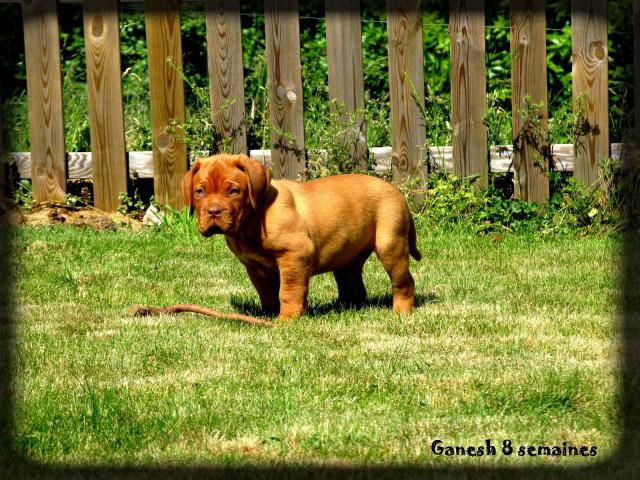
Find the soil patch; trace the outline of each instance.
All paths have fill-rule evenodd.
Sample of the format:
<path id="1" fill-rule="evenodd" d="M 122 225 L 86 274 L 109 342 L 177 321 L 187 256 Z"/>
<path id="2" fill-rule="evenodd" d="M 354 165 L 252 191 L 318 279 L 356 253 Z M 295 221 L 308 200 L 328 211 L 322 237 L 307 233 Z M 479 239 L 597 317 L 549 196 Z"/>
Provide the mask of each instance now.
<path id="1" fill-rule="evenodd" d="M 111 213 L 104 212 L 90 207 L 73 207 L 63 204 L 50 203 L 34 203 L 30 210 L 13 209 L 7 212 L 10 224 L 19 225 L 57 225 L 61 224 L 102 231 L 114 231 L 123 228 L 132 229 L 136 231 L 142 229 L 142 222 L 138 220 L 117 212 Z"/>

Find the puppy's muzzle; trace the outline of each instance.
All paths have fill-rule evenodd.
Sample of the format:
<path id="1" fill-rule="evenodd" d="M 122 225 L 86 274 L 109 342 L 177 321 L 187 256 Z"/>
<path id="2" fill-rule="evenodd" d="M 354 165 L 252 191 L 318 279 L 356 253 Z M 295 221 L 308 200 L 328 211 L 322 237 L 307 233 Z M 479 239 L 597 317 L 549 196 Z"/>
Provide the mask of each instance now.
<path id="1" fill-rule="evenodd" d="M 213 204 L 208 207 L 206 211 L 207 215 L 210 219 L 216 219 L 220 217 L 224 211 L 224 209 L 219 205 L 217 204 Z"/>

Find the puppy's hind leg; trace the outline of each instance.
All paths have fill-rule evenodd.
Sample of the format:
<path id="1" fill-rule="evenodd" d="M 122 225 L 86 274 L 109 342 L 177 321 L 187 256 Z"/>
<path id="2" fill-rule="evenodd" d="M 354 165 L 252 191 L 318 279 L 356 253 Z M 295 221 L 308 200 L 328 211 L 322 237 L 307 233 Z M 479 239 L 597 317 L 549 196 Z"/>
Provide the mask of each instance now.
<path id="1" fill-rule="evenodd" d="M 393 302 L 393 313 L 411 313 L 414 303 L 414 287 L 415 283 L 409 271 L 409 249 L 407 241 L 392 241 L 376 244 L 376 253 L 382 264 L 389 276 L 392 284 Z"/>
<path id="2" fill-rule="evenodd" d="M 333 272 L 334 277 L 336 281 L 338 289 L 338 304 L 350 307 L 357 307 L 362 305 L 366 298 L 366 289 L 362 277 L 362 271 L 352 268 L 347 267 Z"/>
<path id="3" fill-rule="evenodd" d="M 364 264 L 372 251 L 367 251 L 358 256 L 352 265 L 334 271 L 333 274 L 337 284 L 338 290 L 338 304 L 348 306 L 358 307 L 363 305 L 367 294 L 362 275 Z"/>

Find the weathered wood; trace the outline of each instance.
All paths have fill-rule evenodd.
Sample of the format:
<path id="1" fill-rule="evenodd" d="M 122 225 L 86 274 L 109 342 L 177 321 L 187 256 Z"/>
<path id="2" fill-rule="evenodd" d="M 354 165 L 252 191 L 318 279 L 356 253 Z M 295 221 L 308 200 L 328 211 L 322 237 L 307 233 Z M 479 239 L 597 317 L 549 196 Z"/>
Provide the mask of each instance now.
<path id="1" fill-rule="evenodd" d="M 265 0 L 265 23 L 267 70 L 271 127 L 270 135 L 273 152 L 272 170 L 274 178 L 285 178 L 296 179 L 305 167 L 303 112 L 303 99 L 300 58 L 299 20 L 297 0 Z"/>
<path id="2" fill-rule="evenodd" d="M 392 145 L 394 152 L 392 158 L 392 169 L 394 180 L 400 181 L 409 176 L 422 176 L 425 153 L 424 148 L 426 137 L 425 120 L 422 116 L 419 105 L 424 105 L 424 83 L 422 33 L 422 21 L 419 0 L 405 0 L 398 2 L 387 0 L 387 7 L 390 99 L 391 103 Z"/>
<path id="3" fill-rule="evenodd" d="M 91 152 L 69 152 L 67 158 L 68 178 L 72 180 L 79 179 L 91 179 L 93 176 L 93 160 Z M 153 178 L 153 153 L 150 151 L 146 152 L 129 152 L 130 175 L 134 175 L 138 178 Z M 8 154 L 12 161 L 16 164 L 19 178 L 26 179 L 31 179 L 31 152 L 12 152 Z"/>
<path id="4" fill-rule="evenodd" d="M 542 128 L 546 130 L 548 126 L 546 66 L 546 40 L 544 0 L 514 0 L 511 5 L 511 48 L 512 70 L 512 122 L 514 139 L 518 136 L 524 124 L 522 115 L 517 111 L 525 107 L 525 97 L 530 97 L 534 103 L 543 102 L 540 121 Z M 515 184 L 514 195 L 524 200 L 541 203 L 549 197 L 549 181 L 544 172 L 549 170 L 545 160 L 528 144 L 521 142 L 520 151 L 514 153 L 513 158 L 515 174 L 514 182 Z"/>
<path id="5" fill-rule="evenodd" d="M 486 109 L 485 45 L 484 26 L 484 0 L 450 0 L 450 13 L 449 28 L 451 55 L 451 115 L 453 143 L 453 150 L 455 173 L 462 178 L 478 174 L 482 177 L 476 184 L 480 187 L 486 186 L 488 178 L 487 145 L 487 132 L 483 119 Z"/>
<path id="6" fill-rule="evenodd" d="M 64 140 L 61 74 L 58 18 L 55 0 L 24 0 L 22 4 L 24 29 L 25 57 L 27 81 L 29 120 L 29 135 L 32 153 L 32 182 L 34 199 L 38 201 L 58 201 L 64 199 L 66 190 L 66 165 Z"/>
<path id="7" fill-rule="evenodd" d="M 154 169 L 153 152 L 145 151 L 139 152 L 129 152 L 128 156 L 129 172 L 132 178 L 154 178 Z"/>
<path id="8" fill-rule="evenodd" d="M 182 76 L 182 54 L 180 28 L 179 0 L 145 0 L 145 17 L 149 72 L 149 85 L 151 101 L 152 139 L 154 162 L 154 193 L 159 203 L 168 204 L 175 208 L 181 208 L 183 204 L 181 192 L 181 183 L 187 169 L 186 148 L 180 137 L 182 132 L 171 134 L 166 130 L 172 121 L 185 122 L 184 91 Z"/>
<path id="9" fill-rule="evenodd" d="M 206 19 L 208 54 L 208 69 L 209 73 L 212 120 L 217 132 L 225 138 L 230 139 L 230 144 L 227 148 L 230 153 L 246 153 L 247 148 L 246 139 L 246 127 L 244 123 L 245 107 L 245 99 L 244 95 L 240 12 L 238 0 L 206 0 Z"/>
<path id="10" fill-rule="evenodd" d="M 90 152 L 69 152 L 68 157 L 68 165 L 69 179 L 88 179 L 92 177 L 92 156 Z M 149 151 L 128 152 L 130 176 L 138 178 L 153 178 L 153 152 Z M 490 171 L 496 173 L 513 172 L 513 154 L 512 145 L 499 145 L 490 147 Z M 553 170 L 558 171 L 572 172 L 574 168 L 574 144 L 556 144 L 552 146 Z M 429 150 L 429 162 L 432 167 L 454 173 L 453 154 L 452 146 L 431 146 Z M 379 174 L 391 172 L 391 159 L 393 151 L 391 146 L 371 147 L 371 151 L 376 163 L 375 169 Z M 31 152 L 10 152 L 8 157 L 16 164 L 20 178 L 31 179 Z M 621 159 L 631 150 L 631 144 L 612 143 L 610 147 L 612 159 Z M 268 166 L 271 165 L 271 150 L 249 150 L 249 156 Z M 318 151 L 319 156 L 327 153 L 325 151 Z"/>
<path id="11" fill-rule="evenodd" d="M 490 161 L 490 172 L 497 173 L 515 172 L 513 157 L 513 145 L 499 145 L 497 146 L 491 146 L 489 151 Z M 553 164 L 553 170 L 563 172 L 569 172 L 573 171 L 574 165 L 574 151 L 573 144 L 554 144 L 551 148 Z"/>
<path id="12" fill-rule="evenodd" d="M 87 77 L 88 105 L 92 152 L 92 161 L 94 193 L 94 204 L 96 208 L 107 211 L 115 211 L 120 204 L 119 193 L 127 191 L 127 176 L 122 99 L 119 32 L 118 17 L 118 0 L 84 0 L 84 32 L 87 61 Z"/>
<path id="13" fill-rule="evenodd" d="M 574 111 L 577 111 L 580 97 L 586 95 L 584 102 L 585 117 L 591 126 L 598 129 L 598 133 L 581 136 L 578 141 L 575 176 L 589 186 L 598 180 L 598 162 L 609 155 L 608 100 L 608 58 L 607 35 L 607 9 L 605 0 L 572 0 L 572 55 L 573 63 L 572 74 Z"/>
<path id="14" fill-rule="evenodd" d="M 335 140 L 342 144 L 346 151 L 350 152 L 354 163 L 362 169 L 365 168 L 367 151 L 364 118 L 364 86 L 360 4 L 360 0 L 326 0 L 325 7 L 329 97 L 331 101 L 331 107 L 334 114 L 341 113 L 341 121 L 344 128 L 344 135 Z"/>

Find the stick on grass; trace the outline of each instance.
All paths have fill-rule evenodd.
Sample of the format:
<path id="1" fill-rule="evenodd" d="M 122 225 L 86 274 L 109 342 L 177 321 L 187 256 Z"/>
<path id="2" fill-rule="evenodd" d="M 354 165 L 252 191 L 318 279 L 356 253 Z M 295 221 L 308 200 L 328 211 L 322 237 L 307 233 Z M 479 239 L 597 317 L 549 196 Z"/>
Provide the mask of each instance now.
<path id="1" fill-rule="evenodd" d="M 241 314 L 231 314 L 225 313 L 205 307 L 193 304 L 177 304 L 163 307 L 146 307 L 138 305 L 131 305 L 127 311 L 130 316 L 155 316 L 163 314 L 174 314 L 182 312 L 193 312 L 213 317 L 219 319 L 231 320 L 243 322 L 266 327 L 275 327 L 273 322 Z"/>

